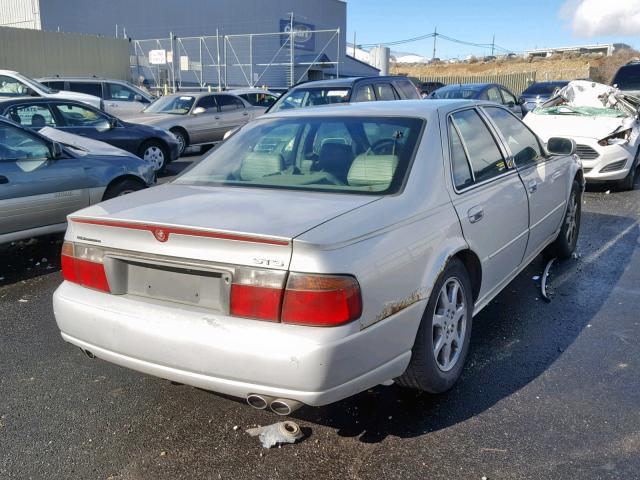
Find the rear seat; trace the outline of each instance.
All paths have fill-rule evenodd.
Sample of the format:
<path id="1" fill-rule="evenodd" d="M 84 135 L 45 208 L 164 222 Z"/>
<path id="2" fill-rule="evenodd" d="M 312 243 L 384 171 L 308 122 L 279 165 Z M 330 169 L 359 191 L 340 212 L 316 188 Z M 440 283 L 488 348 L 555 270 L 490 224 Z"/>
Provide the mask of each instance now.
<path id="1" fill-rule="evenodd" d="M 371 155 L 363 154 L 356 157 L 353 162 L 347 176 L 347 183 L 351 186 L 374 186 L 378 187 L 382 190 L 388 187 L 392 181 L 400 159 L 395 155 Z"/>

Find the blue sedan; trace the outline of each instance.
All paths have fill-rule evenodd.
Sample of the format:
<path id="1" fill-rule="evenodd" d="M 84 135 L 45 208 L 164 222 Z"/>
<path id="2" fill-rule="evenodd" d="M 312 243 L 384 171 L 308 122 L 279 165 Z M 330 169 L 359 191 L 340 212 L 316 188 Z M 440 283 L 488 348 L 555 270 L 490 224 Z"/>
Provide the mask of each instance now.
<path id="1" fill-rule="evenodd" d="M 36 130 L 46 127 L 51 127 L 73 134 L 104 142 L 134 154 L 152 163 L 156 171 L 162 172 L 170 162 L 178 158 L 179 154 L 178 141 L 172 133 L 156 127 L 127 122 L 80 102 L 59 99 L 26 97 L 0 100 L 0 114 L 26 127 Z"/>
<path id="2" fill-rule="evenodd" d="M 501 84 L 491 83 L 468 83 L 466 84 L 454 84 L 439 88 L 432 93 L 429 98 L 442 99 L 463 99 L 486 100 L 495 102 L 503 105 L 509 109 L 521 119 L 526 113 L 522 105 L 516 98 L 514 94 Z"/>
<path id="3" fill-rule="evenodd" d="M 545 82 L 537 82 L 532 84 L 523 91 L 520 98 L 521 102 L 527 111 L 530 111 L 534 109 L 539 105 L 545 102 L 555 95 L 557 91 L 566 86 L 570 82 L 566 81 L 549 81 Z"/>
<path id="4" fill-rule="evenodd" d="M 155 174 L 152 164 L 124 151 L 111 146 L 49 129 L 52 134 L 61 136 L 65 144 L 59 142 L 7 119 L 0 118 L 0 244 L 47 234 L 62 232 L 66 229 L 66 216 L 72 212 L 104 200 L 143 189 L 155 183 Z M 83 149 L 83 142 L 92 150 Z"/>

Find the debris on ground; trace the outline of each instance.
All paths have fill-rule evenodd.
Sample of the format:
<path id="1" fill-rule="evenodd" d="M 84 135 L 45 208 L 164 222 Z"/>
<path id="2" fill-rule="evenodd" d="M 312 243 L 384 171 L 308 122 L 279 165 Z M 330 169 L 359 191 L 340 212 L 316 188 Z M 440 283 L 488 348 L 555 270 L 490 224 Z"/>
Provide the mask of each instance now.
<path id="1" fill-rule="evenodd" d="M 546 285 L 550 269 L 556 258 L 551 258 L 548 262 L 544 270 L 544 272 L 542 276 L 541 285 L 541 293 L 544 300 L 548 303 L 552 300 L 547 296 Z"/>
<path id="2" fill-rule="evenodd" d="M 295 422 L 289 421 L 285 421 L 266 426 L 248 429 L 246 433 L 253 437 L 258 437 L 261 443 L 264 448 L 270 448 L 274 446 L 286 443 L 294 443 L 303 436 L 301 429 Z"/>

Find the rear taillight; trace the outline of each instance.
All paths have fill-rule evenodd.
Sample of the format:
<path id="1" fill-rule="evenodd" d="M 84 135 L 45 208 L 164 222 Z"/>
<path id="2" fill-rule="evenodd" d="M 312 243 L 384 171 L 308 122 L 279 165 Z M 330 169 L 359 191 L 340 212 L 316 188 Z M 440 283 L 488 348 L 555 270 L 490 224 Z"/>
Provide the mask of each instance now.
<path id="1" fill-rule="evenodd" d="M 314 326 L 337 326 L 358 319 L 362 312 L 362 303 L 359 285 L 354 277 L 337 275 L 316 275 L 292 273 L 289 276 L 284 296 L 282 311 L 282 322 Z"/>
<path id="2" fill-rule="evenodd" d="M 286 272 L 278 271 L 238 268 L 235 272 L 230 294 L 230 313 L 235 316 L 262 319 L 260 320 L 278 321 L 279 319 L 284 283 Z"/>
<path id="3" fill-rule="evenodd" d="M 362 312 L 362 304 L 360 290 L 357 280 L 352 276 L 290 273 L 285 287 L 284 282 L 285 272 L 264 270 L 239 269 L 234 276 L 230 294 L 230 311 L 231 315 L 292 324 L 315 326 L 336 326 L 358 319 Z"/>
<path id="4" fill-rule="evenodd" d="M 69 242 L 64 242 L 62 249 L 61 263 L 63 278 L 68 281 L 90 288 L 106 292 L 110 292 L 110 290 L 103 263 L 103 252 L 97 248 Z"/>

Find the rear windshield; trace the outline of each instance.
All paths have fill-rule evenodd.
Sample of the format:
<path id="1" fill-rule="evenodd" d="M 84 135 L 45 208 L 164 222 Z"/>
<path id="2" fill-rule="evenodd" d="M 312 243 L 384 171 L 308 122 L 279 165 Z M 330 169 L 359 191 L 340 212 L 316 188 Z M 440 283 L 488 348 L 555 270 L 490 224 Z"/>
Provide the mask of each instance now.
<path id="1" fill-rule="evenodd" d="M 173 182 L 179 184 L 198 185 L 237 186 L 368 194 L 389 194 L 397 192 L 403 184 L 411 163 L 424 123 L 422 119 L 406 118 L 364 117 L 296 117 L 264 119 L 258 120 L 243 128 L 197 165 Z"/>
<path id="2" fill-rule="evenodd" d="M 297 88 L 286 93 L 274 104 L 270 112 L 274 112 L 282 110 L 322 105 L 326 105 L 340 103 L 345 103 L 349 101 L 351 90 L 349 87 L 340 87 L 322 88 Z"/>
<path id="3" fill-rule="evenodd" d="M 621 90 L 640 90 L 640 65 L 630 65 L 621 67 L 615 76 L 612 82 L 612 85 L 616 85 Z"/>
<path id="4" fill-rule="evenodd" d="M 534 83 L 527 88 L 523 91 L 523 95 L 550 95 L 554 93 L 558 89 L 564 87 L 567 83 L 556 83 L 558 84 L 550 83 Z"/>
<path id="5" fill-rule="evenodd" d="M 438 99 L 473 99 L 478 94 L 479 90 L 475 89 L 463 88 L 456 88 L 446 87 L 437 90 L 433 92 L 432 97 Z"/>

